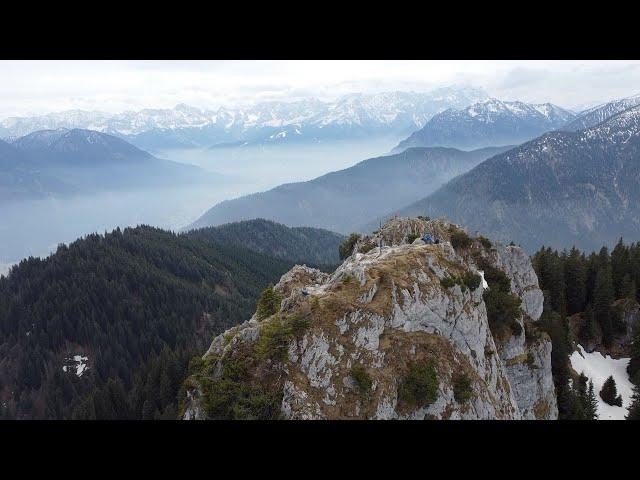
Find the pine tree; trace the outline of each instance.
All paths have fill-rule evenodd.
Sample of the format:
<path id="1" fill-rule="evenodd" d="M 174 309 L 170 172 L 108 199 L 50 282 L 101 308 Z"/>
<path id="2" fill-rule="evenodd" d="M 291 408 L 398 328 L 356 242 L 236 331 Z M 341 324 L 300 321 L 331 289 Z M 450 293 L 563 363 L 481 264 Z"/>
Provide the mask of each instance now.
<path id="1" fill-rule="evenodd" d="M 280 310 L 280 305 L 282 298 L 280 294 L 276 292 L 271 282 L 262 292 L 258 301 L 256 313 L 258 320 L 262 320 L 274 314 Z"/>
<path id="2" fill-rule="evenodd" d="M 614 294 L 611 273 L 611 266 L 606 262 L 598 271 L 596 277 L 594 299 L 593 305 L 595 318 L 602 330 L 603 338 L 603 344 L 608 347 L 611 345 L 613 334 L 613 318 L 611 306 L 614 300 Z"/>
<path id="3" fill-rule="evenodd" d="M 598 325 L 596 322 L 594 313 L 591 305 L 587 305 L 587 306 L 583 314 L 584 322 L 584 326 L 582 330 L 581 335 L 585 341 L 590 342 L 594 342 L 598 340 L 599 336 L 599 330 Z"/>
<path id="4" fill-rule="evenodd" d="M 622 400 L 621 396 L 617 394 L 617 390 L 616 385 L 614 378 L 610 375 L 605 382 L 600 392 L 600 396 L 604 402 L 612 406 L 622 406 Z"/>
<path id="5" fill-rule="evenodd" d="M 587 400 L 585 408 L 585 413 L 586 419 L 591 420 L 595 420 L 598 418 L 597 409 L 597 399 L 595 395 L 593 383 L 590 379 L 589 383 L 587 395 Z"/>
<path id="6" fill-rule="evenodd" d="M 631 345 L 631 357 L 629 363 L 627 367 L 627 372 L 632 383 L 636 384 L 636 385 L 640 384 L 640 323 L 637 323 L 634 329 Z"/>
<path id="7" fill-rule="evenodd" d="M 636 292 L 637 290 L 635 281 L 632 278 L 630 274 L 625 274 L 625 276 L 623 277 L 618 298 L 622 298 L 636 301 Z"/>
<path id="8" fill-rule="evenodd" d="M 586 294 L 586 279 L 587 275 L 585 262 L 579 250 L 573 247 L 566 258 L 564 266 L 564 276 L 566 287 L 567 313 L 570 315 L 580 312 L 584 309 Z"/>
<path id="9" fill-rule="evenodd" d="M 622 239 L 621 237 L 611 253 L 612 280 L 616 299 L 617 298 L 623 298 L 622 290 L 624 277 L 630 274 L 629 261 L 629 252 L 627 247 L 623 243 Z"/>
<path id="10" fill-rule="evenodd" d="M 626 417 L 627 420 L 640 420 L 640 385 L 635 385 L 633 391 L 632 402 L 628 410 L 628 413 Z"/>

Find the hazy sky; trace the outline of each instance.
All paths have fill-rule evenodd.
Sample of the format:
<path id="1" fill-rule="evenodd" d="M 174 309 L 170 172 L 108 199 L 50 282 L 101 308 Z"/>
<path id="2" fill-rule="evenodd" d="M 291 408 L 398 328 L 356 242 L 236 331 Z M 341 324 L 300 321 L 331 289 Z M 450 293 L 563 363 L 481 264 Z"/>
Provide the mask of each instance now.
<path id="1" fill-rule="evenodd" d="M 167 108 L 183 102 L 203 109 L 251 103 L 262 100 L 293 100 L 306 97 L 329 99 L 348 93 L 399 90 L 427 91 L 439 86 L 462 84 L 485 88 L 490 95 L 507 100 L 515 99 L 531 102 L 552 102 L 564 107 L 577 109 L 616 98 L 640 93 L 640 61 L 342 61 L 0 61 L 0 118 L 15 115 L 30 115 L 77 108 L 113 112 L 146 108 Z"/>

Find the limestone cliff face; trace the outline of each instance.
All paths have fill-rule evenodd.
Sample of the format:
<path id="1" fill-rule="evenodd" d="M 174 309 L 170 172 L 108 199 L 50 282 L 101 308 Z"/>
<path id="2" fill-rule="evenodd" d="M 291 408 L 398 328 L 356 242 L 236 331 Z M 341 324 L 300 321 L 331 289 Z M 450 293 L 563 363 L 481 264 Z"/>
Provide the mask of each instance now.
<path id="1" fill-rule="evenodd" d="M 557 409 L 551 371 L 551 343 L 547 336 L 535 327 L 542 310 L 543 297 L 528 257 L 517 247 L 492 246 L 485 238 L 473 239 L 461 246 L 452 237 L 460 228 L 443 221 L 430 221 L 423 219 L 393 219 L 374 235 L 360 240 L 351 256 L 331 275 L 303 266 L 293 267 L 273 289 L 282 296 L 280 310 L 259 322 L 257 316 L 215 338 L 202 361 L 186 382 L 185 419 L 222 418 L 355 419 L 557 419 Z M 517 334 L 494 336 L 489 325 L 480 265 L 489 265 L 505 273 L 511 282 L 511 291 L 522 301 Z M 407 243 L 427 231 L 437 236 L 439 244 Z"/>

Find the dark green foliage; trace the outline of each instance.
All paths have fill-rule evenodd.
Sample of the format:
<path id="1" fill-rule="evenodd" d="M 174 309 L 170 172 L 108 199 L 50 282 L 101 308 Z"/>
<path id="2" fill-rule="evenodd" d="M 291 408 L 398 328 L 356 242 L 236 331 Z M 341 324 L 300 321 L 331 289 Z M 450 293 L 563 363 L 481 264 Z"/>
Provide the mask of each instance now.
<path id="1" fill-rule="evenodd" d="M 259 340 L 256 345 L 256 357 L 260 360 L 270 359 L 274 361 L 285 361 L 290 341 L 306 330 L 310 323 L 310 319 L 298 316 L 292 316 L 290 317 L 276 317 L 261 328 Z"/>
<path id="2" fill-rule="evenodd" d="M 483 292 L 483 298 L 486 306 L 488 319 L 490 328 L 494 336 L 499 339 L 506 339 L 512 334 L 517 335 L 521 334 L 522 328 L 517 320 L 522 314 L 520 307 L 521 301 L 519 297 L 511 293 L 511 282 L 504 272 L 492 266 L 487 262 L 480 262 L 480 268 L 484 270 L 484 277 L 490 287 Z"/>
<path id="3" fill-rule="evenodd" d="M 584 320 L 584 325 L 580 333 L 581 337 L 588 342 L 594 341 L 600 337 L 600 329 L 598 325 L 594 314 L 591 305 L 587 305 L 587 307 L 583 314 Z"/>
<path id="4" fill-rule="evenodd" d="M 621 396 L 617 394 L 617 390 L 616 385 L 614 378 L 610 375 L 605 382 L 599 394 L 603 401 L 610 405 L 615 406 L 622 406 L 622 400 Z"/>
<path id="5" fill-rule="evenodd" d="M 544 310 L 539 322 L 541 327 L 550 335 L 552 343 L 551 361 L 553 378 L 556 392 L 559 415 L 559 419 L 573 419 L 577 404 L 575 395 L 569 384 L 571 373 L 569 362 L 569 356 L 571 351 L 571 347 L 568 337 L 568 329 L 566 320 L 550 308 L 550 302 L 547 296 L 545 296 Z"/>
<path id="6" fill-rule="evenodd" d="M 371 243 L 370 243 L 362 245 L 359 249 L 358 252 L 363 254 L 367 253 L 373 249 L 375 248 L 375 244 Z"/>
<path id="7" fill-rule="evenodd" d="M 572 392 L 568 384 L 568 369 L 571 347 L 567 345 L 568 332 L 564 316 L 581 313 L 584 323 L 583 327 L 578 333 L 577 343 L 601 342 L 606 346 L 611 344 L 613 337 L 624 330 L 620 320 L 625 307 L 638 299 L 638 283 L 640 279 L 640 242 L 625 246 L 621 239 L 610 254 L 606 248 L 587 256 L 573 247 L 569 253 L 553 251 L 549 248 L 543 248 L 534 255 L 533 264 L 545 295 L 545 312 L 542 317 L 548 319 L 552 313 L 558 316 L 557 325 L 563 324 L 564 335 L 553 335 L 552 364 L 560 414 L 560 418 L 582 418 L 575 412 L 581 408 L 575 406 L 579 395 Z M 640 343 L 634 335 L 628 369 L 630 380 L 637 385 L 640 381 Z M 622 304 L 615 301 L 626 300 Z M 546 322 L 548 330 L 550 324 Z"/>
<path id="8" fill-rule="evenodd" d="M 585 405 L 585 418 L 589 420 L 594 420 L 598 418 L 597 411 L 597 400 L 594 391 L 593 381 L 589 381 Z"/>
<path id="9" fill-rule="evenodd" d="M 620 240 L 610 255 L 605 247 L 597 253 L 592 253 L 587 257 L 574 247 L 569 253 L 553 251 L 549 248 L 543 248 L 534 255 L 533 264 L 539 279 L 540 286 L 551 301 L 551 308 L 562 316 L 571 315 L 582 312 L 587 324 L 581 333 L 581 341 L 593 340 L 601 335 L 605 346 L 611 345 L 612 337 L 621 331 L 620 314 L 612 307 L 615 301 L 621 299 L 636 300 L 638 296 L 637 281 L 640 276 L 640 244 L 636 243 L 626 246 Z"/>
<path id="10" fill-rule="evenodd" d="M 463 404 L 467 402 L 472 398 L 473 390 L 471 384 L 471 380 L 467 374 L 460 374 L 454 379 L 453 388 L 454 394 L 454 398 L 458 403 Z"/>
<path id="11" fill-rule="evenodd" d="M 290 263 L 238 247 L 224 246 L 148 227 L 137 227 L 102 235 L 92 234 L 67 246 L 60 246 L 55 254 L 45 259 L 28 258 L 15 267 L 10 277 L 0 278 L 0 382 L 12 396 L 4 398 L 12 418 L 175 418 L 177 414 L 177 394 L 191 359 L 205 349 L 213 336 L 246 319 L 253 313 L 259 292 L 270 281 L 274 281 L 291 267 Z M 81 377 L 61 371 L 65 356 L 81 353 L 89 357 L 87 370 Z"/>
<path id="12" fill-rule="evenodd" d="M 467 234 L 464 230 L 454 229 L 451 233 L 451 244 L 455 250 L 467 248 L 472 244 L 472 240 Z"/>
<path id="13" fill-rule="evenodd" d="M 344 260 L 352 254 L 354 246 L 361 237 L 362 236 L 356 233 L 352 233 L 339 247 L 339 254 L 340 260 Z"/>
<path id="14" fill-rule="evenodd" d="M 249 373 L 249 368 L 253 358 L 249 356 L 244 356 L 239 359 L 227 357 L 223 360 L 223 370 L 221 378 L 214 380 L 201 377 L 200 382 L 202 386 L 204 407 L 209 418 L 216 420 L 266 420 L 279 418 L 282 395 L 275 389 L 269 389 L 269 384 L 262 385 L 252 383 Z"/>
<path id="15" fill-rule="evenodd" d="M 278 292 L 274 290 L 273 284 L 270 283 L 261 293 L 260 297 L 257 303 L 257 308 L 256 312 L 257 318 L 260 321 L 276 313 L 280 310 L 280 305 L 282 300 L 282 296 Z"/>
<path id="16" fill-rule="evenodd" d="M 416 239 L 420 237 L 420 235 L 415 233 L 411 233 L 407 235 L 407 242 L 408 244 L 412 244 Z"/>
<path id="17" fill-rule="evenodd" d="M 481 277 L 477 274 L 470 271 L 466 271 L 462 277 L 455 276 L 453 277 L 446 277 L 440 280 L 441 285 L 445 288 L 450 288 L 456 285 L 460 285 L 462 290 L 466 292 L 466 289 L 475 290 L 480 286 L 481 281 Z"/>
<path id="18" fill-rule="evenodd" d="M 584 310 L 586 297 L 586 266 L 584 256 L 574 246 L 571 250 L 568 256 L 564 257 L 564 279 L 566 287 L 566 294 L 567 314 L 572 315 Z"/>
<path id="19" fill-rule="evenodd" d="M 488 250 L 492 248 L 492 243 L 490 240 L 483 236 L 478 236 L 477 239 L 481 244 L 484 248 Z"/>
<path id="20" fill-rule="evenodd" d="M 398 388 L 398 398 L 400 402 L 412 407 L 426 407 L 435 401 L 437 397 L 438 382 L 436 369 L 432 362 L 424 362 L 420 363 L 414 363 L 409 365 L 409 372 L 407 376 L 403 378 Z"/>
<path id="21" fill-rule="evenodd" d="M 595 420 L 597 417 L 597 400 L 595 396 L 593 385 L 582 372 L 575 381 L 572 389 L 570 393 L 572 404 L 572 409 L 570 418 L 574 420 Z"/>
<path id="22" fill-rule="evenodd" d="M 564 268 L 562 260 L 557 252 L 552 252 L 550 248 L 545 249 L 544 246 L 540 251 L 535 254 L 532 260 L 533 265 L 538 277 L 540 287 L 549 299 L 551 310 L 558 312 L 563 318 L 566 314 L 566 300 L 565 287 Z"/>
<path id="23" fill-rule="evenodd" d="M 636 324 L 633 334 L 631 346 L 631 356 L 629 364 L 627 370 L 630 379 L 632 383 L 636 385 L 640 385 L 640 324 Z"/>
<path id="24" fill-rule="evenodd" d="M 370 392 L 373 382 L 370 376 L 362 364 L 357 364 L 352 367 L 351 372 L 351 376 L 356 384 L 361 393 L 366 394 Z"/>
<path id="25" fill-rule="evenodd" d="M 457 279 L 456 277 L 447 277 L 440 279 L 440 284 L 445 288 L 451 288 L 458 284 Z"/>
<path id="26" fill-rule="evenodd" d="M 626 417 L 627 420 L 640 420 L 640 387 L 637 383 L 634 387 L 631 404 L 628 410 L 628 413 Z"/>
<path id="27" fill-rule="evenodd" d="M 593 310 L 595 318 L 602 330 L 603 338 L 603 342 L 606 347 L 610 346 L 612 341 L 612 337 L 614 333 L 613 328 L 612 304 L 614 300 L 614 290 L 612 280 L 612 270 L 608 263 L 601 266 L 596 275 L 594 296 L 593 301 Z"/>
<path id="28" fill-rule="evenodd" d="M 208 227 L 188 232 L 185 236 L 204 241 L 211 241 L 230 246 L 240 246 L 269 255 L 285 259 L 297 263 L 311 265 L 335 265 L 339 260 L 337 248 L 346 239 L 343 235 L 323 229 L 304 227 L 288 227 L 279 223 L 263 219 L 245 221 L 230 223 L 214 227 Z"/>
<path id="29" fill-rule="evenodd" d="M 481 279 L 480 275 L 476 274 L 471 271 L 466 271 L 462 278 L 462 281 L 465 286 L 471 290 L 475 290 L 479 287 L 481 283 Z"/>

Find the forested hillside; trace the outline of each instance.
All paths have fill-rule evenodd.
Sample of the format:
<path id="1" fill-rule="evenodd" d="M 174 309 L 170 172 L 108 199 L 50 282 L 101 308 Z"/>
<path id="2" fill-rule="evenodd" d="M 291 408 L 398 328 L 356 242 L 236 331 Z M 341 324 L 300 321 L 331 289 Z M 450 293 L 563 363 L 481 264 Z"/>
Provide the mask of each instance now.
<path id="1" fill-rule="evenodd" d="M 0 278 L 0 418 L 100 418 L 104 419 L 177 418 L 176 397 L 191 358 L 202 353 L 214 335 L 248 318 L 255 309 L 256 299 L 266 284 L 276 281 L 292 263 L 235 246 L 222 245 L 210 240 L 204 241 L 150 227 L 143 226 L 114 231 L 104 235 L 92 234 L 67 246 L 60 246 L 55 254 L 45 259 L 28 258 L 13 268 L 9 276 Z"/>
<path id="2" fill-rule="evenodd" d="M 631 382 L 638 385 L 640 381 L 640 341 L 637 318 L 638 301 L 640 297 L 640 243 L 625 245 L 621 239 L 610 253 L 605 246 L 597 253 L 586 254 L 575 248 L 560 252 L 543 247 L 533 256 L 533 264 L 545 295 L 545 307 L 541 321 L 551 336 L 553 343 L 552 364 L 560 418 L 575 419 L 584 419 L 588 408 L 588 393 L 579 378 L 569 381 L 572 377 L 568 358 L 577 342 L 589 350 L 595 349 L 616 356 L 632 357 L 628 371 Z"/>
<path id="3" fill-rule="evenodd" d="M 212 240 L 225 245 L 236 245 L 298 263 L 321 265 L 333 265 L 339 262 L 338 247 L 346 238 L 342 235 L 328 230 L 306 227 L 288 227 L 282 224 L 263 219 L 252 220 L 230 223 L 215 227 L 204 228 L 190 231 L 186 235 L 190 238 L 204 240 Z"/>

